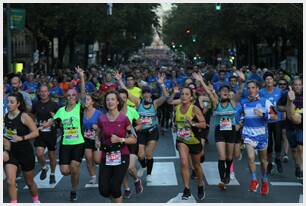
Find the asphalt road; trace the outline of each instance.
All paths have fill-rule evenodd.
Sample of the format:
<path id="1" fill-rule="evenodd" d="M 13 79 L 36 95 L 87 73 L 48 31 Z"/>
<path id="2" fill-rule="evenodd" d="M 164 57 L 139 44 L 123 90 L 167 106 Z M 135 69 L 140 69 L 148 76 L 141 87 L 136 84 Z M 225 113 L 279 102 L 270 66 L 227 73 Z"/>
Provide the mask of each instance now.
<path id="1" fill-rule="evenodd" d="M 197 185 L 195 180 L 191 180 L 190 188 L 194 198 L 188 201 L 191 202 L 216 203 L 298 203 L 302 201 L 303 195 L 303 187 L 302 182 L 296 179 L 294 175 L 294 164 L 290 156 L 290 161 L 283 164 L 284 170 L 283 174 L 274 173 L 270 178 L 270 191 L 269 195 L 264 197 L 259 194 L 259 188 L 257 193 L 252 193 L 248 191 L 248 185 L 250 180 L 250 176 L 247 165 L 245 152 L 243 154 L 242 159 L 235 161 L 235 177 L 225 191 L 220 191 L 217 186 L 219 179 L 217 167 L 217 155 L 214 141 L 210 137 L 210 144 L 205 146 L 206 160 L 202 165 L 205 174 L 206 198 L 201 201 L 197 201 Z M 165 203 L 170 201 L 175 202 L 181 202 L 178 197 L 179 193 L 183 193 L 183 187 L 180 169 L 179 158 L 174 146 L 174 138 L 171 131 L 167 130 L 160 138 L 155 154 L 155 160 L 152 175 L 153 181 L 148 185 L 145 180 L 145 176 L 141 177 L 144 186 L 144 190 L 142 194 L 135 194 L 134 186 L 130 177 L 130 187 L 133 192 L 131 198 L 123 201 L 129 203 Z M 70 188 L 71 188 L 70 177 L 62 177 L 57 166 L 57 185 L 48 185 L 48 177 L 43 181 L 37 181 L 41 203 L 60 203 L 69 202 Z M 85 185 L 89 182 L 89 177 L 85 161 L 81 163 L 81 172 L 77 203 L 110 203 L 109 199 L 103 198 L 99 193 L 97 187 L 88 187 Z M 23 178 L 17 181 L 18 191 L 18 202 L 31 203 L 31 196 L 24 183 Z M 3 185 L 3 202 L 9 202 L 5 180 L 4 178 Z M 35 178 L 39 180 L 40 168 L 36 163 L 35 172 Z M 258 179 L 260 177 L 259 166 L 257 168 Z"/>

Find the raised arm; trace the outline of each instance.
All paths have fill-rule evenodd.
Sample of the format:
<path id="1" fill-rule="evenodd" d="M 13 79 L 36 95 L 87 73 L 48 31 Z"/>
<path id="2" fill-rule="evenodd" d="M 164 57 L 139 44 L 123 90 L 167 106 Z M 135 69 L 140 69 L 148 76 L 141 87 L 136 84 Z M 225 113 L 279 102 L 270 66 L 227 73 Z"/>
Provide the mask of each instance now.
<path id="1" fill-rule="evenodd" d="M 217 106 L 218 100 L 217 96 L 213 94 L 205 83 L 203 79 L 203 78 L 200 73 L 193 73 L 192 76 L 193 74 L 193 78 L 199 81 L 203 87 L 206 93 L 207 93 L 213 104 L 214 108 Z"/>
<path id="2" fill-rule="evenodd" d="M 125 89 L 128 93 L 128 99 L 132 100 L 130 101 L 137 105 L 141 104 L 140 103 L 140 99 L 139 98 L 135 96 L 130 92 L 129 91 L 125 85 L 122 79 L 122 73 L 119 73 L 119 71 L 116 71 L 115 74 L 115 79 L 117 79 L 122 89 Z"/>
<path id="3" fill-rule="evenodd" d="M 239 78 L 239 89 L 236 95 L 235 94 L 235 98 L 234 98 L 237 103 L 240 99 L 243 92 L 243 91 L 245 84 L 245 76 L 241 70 L 236 70 L 236 72 Z"/>
<path id="4" fill-rule="evenodd" d="M 180 93 L 179 86 L 178 88 L 177 86 L 173 88 L 173 92 L 171 96 L 168 98 L 167 103 L 171 105 L 177 105 L 181 103 L 181 100 L 179 99 L 174 100 L 175 95 L 179 93 Z"/>
<path id="5" fill-rule="evenodd" d="M 289 121 L 290 120 L 295 124 L 300 124 L 302 120 L 302 116 L 299 113 L 295 112 L 295 106 L 293 102 L 294 102 L 295 98 L 295 94 L 290 85 L 289 88 L 287 102 L 287 106 L 286 108 Z"/>
<path id="6" fill-rule="evenodd" d="M 81 94 L 80 92 L 81 104 L 84 105 L 85 103 L 86 96 L 85 85 L 84 75 L 84 71 L 85 70 L 81 69 L 78 65 L 75 69 L 78 74 L 79 74 L 80 78 L 80 88 Z"/>
<path id="7" fill-rule="evenodd" d="M 156 109 L 163 104 L 166 100 L 168 96 L 168 93 L 164 84 L 165 77 L 166 77 L 165 73 L 160 74 L 159 72 L 158 77 L 158 79 L 157 80 L 160 85 L 162 89 L 162 96 L 157 99 L 154 101 L 154 105 L 155 109 Z"/>

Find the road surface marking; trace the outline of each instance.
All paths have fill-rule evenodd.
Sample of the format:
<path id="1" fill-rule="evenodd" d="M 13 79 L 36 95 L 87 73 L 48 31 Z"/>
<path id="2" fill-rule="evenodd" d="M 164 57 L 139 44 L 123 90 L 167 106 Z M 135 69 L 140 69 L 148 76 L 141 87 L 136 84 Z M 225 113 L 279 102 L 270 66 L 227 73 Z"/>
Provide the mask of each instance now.
<path id="1" fill-rule="evenodd" d="M 87 184 L 86 183 L 85 188 L 98 188 L 98 184 Z"/>
<path id="2" fill-rule="evenodd" d="M 182 198 L 181 198 L 183 194 L 184 193 L 179 193 L 177 196 L 169 200 L 167 203 L 196 203 L 196 201 L 193 195 L 191 193 L 191 197 L 187 200 L 182 200 Z"/>
<path id="3" fill-rule="evenodd" d="M 202 164 L 203 172 L 204 170 L 204 175 L 207 181 L 208 185 L 218 185 L 220 183 L 220 179 L 218 169 L 218 162 L 205 162 Z M 232 180 L 229 181 L 231 182 L 227 185 L 240 185 L 236 178 L 236 177 Z"/>
<path id="4" fill-rule="evenodd" d="M 151 176 L 152 181 L 151 182 L 147 182 L 147 186 L 174 186 L 178 185 L 175 168 L 173 162 L 155 162 L 153 166 L 153 168 Z"/>
<path id="5" fill-rule="evenodd" d="M 269 183 L 273 186 L 304 186 L 300 183 L 296 182 L 271 182 Z"/>
<path id="6" fill-rule="evenodd" d="M 49 178 L 51 170 L 50 167 L 47 173 L 47 177 L 43 180 L 40 180 L 40 177 L 41 171 L 35 176 L 34 180 L 36 184 L 39 189 L 42 188 L 55 188 L 55 187 L 61 180 L 63 176 L 60 171 L 60 170 L 59 166 L 57 166 L 55 171 L 55 175 L 56 183 L 54 184 L 49 184 Z M 27 185 L 26 187 L 25 185 L 24 189 L 28 189 Z"/>

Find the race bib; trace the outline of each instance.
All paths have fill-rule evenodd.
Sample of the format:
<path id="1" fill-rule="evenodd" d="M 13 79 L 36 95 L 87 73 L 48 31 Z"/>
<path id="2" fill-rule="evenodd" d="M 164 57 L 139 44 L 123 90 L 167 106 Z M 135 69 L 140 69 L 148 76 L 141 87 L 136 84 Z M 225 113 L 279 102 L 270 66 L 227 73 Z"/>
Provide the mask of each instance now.
<path id="1" fill-rule="evenodd" d="M 51 127 L 47 127 L 40 130 L 42 132 L 50 132 L 51 131 Z M 43 124 L 41 121 L 39 127 L 43 125 Z"/>
<path id="2" fill-rule="evenodd" d="M 95 130 L 94 130 L 89 129 L 85 130 L 84 134 L 85 138 L 93 140 L 95 139 L 96 134 Z"/>
<path id="3" fill-rule="evenodd" d="M 78 139 L 78 129 L 76 128 L 68 128 L 65 130 L 66 138 L 67 139 L 71 140 L 74 139 Z"/>
<path id="4" fill-rule="evenodd" d="M 220 131 L 231 131 L 232 129 L 232 122 L 230 118 L 221 118 L 220 121 Z"/>
<path id="5" fill-rule="evenodd" d="M 16 129 L 12 130 L 13 129 L 4 128 L 4 131 L 3 136 L 6 137 L 9 141 L 14 142 L 15 142 L 13 138 L 12 139 L 13 135 L 17 135 L 17 133 Z"/>
<path id="6" fill-rule="evenodd" d="M 258 144 L 258 141 L 256 141 L 246 137 L 244 140 L 244 143 L 247 144 L 251 145 L 253 148 L 256 148 Z"/>
<path id="7" fill-rule="evenodd" d="M 145 117 L 141 119 L 141 123 L 144 125 L 150 125 L 154 122 L 153 121 L 151 117 Z"/>
<path id="8" fill-rule="evenodd" d="M 177 133 L 177 137 L 180 139 L 187 141 L 191 140 L 192 136 L 192 132 L 190 128 L 188 127 L 184 128 L 178 128 Z"/>
<path id="9" fill-rule="evenodd" d="M 112 152 L 107 152 L 106 155 L 106 165 L 110 166 L 114 166 L 121 165 L 121 154 L 120 150 Z"/>

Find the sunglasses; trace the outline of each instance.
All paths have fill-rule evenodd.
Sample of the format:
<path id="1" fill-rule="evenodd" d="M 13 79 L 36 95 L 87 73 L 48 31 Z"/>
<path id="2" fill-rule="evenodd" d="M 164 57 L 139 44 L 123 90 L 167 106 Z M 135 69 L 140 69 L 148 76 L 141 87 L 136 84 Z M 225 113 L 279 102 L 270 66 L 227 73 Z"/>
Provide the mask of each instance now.
<path id="1" fill-rule="evenodd" d="M 284 83 L 279 83 L 280 86 L 286 86 L 288 84 Z"/>

